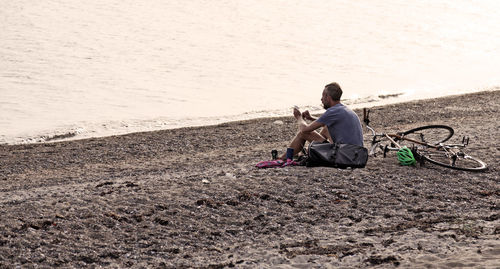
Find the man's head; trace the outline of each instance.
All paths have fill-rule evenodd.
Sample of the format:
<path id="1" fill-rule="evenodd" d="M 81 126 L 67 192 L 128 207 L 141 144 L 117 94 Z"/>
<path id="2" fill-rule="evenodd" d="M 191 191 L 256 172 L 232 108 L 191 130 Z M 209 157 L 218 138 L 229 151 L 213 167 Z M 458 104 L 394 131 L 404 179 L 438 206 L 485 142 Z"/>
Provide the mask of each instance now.
<path id="1" fill-rule="evenodd" d="M 332 106 L 333 106 L 338 103 L 340 103 L 340 99 L 342 95 L 342 90 L 338 83 L 333 82 L 325 86 L 324 91 L 323 91 L 321 100 L 324 108 L 327 109 Z"/>

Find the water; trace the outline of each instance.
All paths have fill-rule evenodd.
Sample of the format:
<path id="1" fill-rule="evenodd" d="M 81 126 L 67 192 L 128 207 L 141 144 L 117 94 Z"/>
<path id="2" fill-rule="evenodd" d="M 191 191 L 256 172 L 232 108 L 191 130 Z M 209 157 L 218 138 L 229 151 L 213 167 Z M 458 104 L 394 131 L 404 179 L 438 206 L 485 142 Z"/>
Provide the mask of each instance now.
<path id="1" fill-rule="evenodd" d="M 484 90 L 500 85 L 500 2 L 459 0 L 420 1 L 372 0 L 353 1 L 285 0 L 247 1 L 242 0 L 222 1 L 195 0 L 191 1 L 72 0 L 0 1 L 0 143 L 22 143 L 61 139 L 111 135 L 131 132 L 210 124 L 231 120 L 290 114 L 290 107 L 296 105 L 318 111 L 323 86 L 333 80 L 341 83 L 347 104 L 362 106 L 364 101 L 393 102 Z M 392 94 L 398 97 L 382 99 L 377 96 Z"/>

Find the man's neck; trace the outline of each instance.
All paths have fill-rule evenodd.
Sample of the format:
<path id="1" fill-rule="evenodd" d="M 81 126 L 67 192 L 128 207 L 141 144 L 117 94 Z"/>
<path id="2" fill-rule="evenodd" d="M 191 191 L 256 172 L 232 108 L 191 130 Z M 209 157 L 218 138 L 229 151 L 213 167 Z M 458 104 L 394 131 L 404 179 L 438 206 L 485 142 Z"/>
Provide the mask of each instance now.
<path id="1" fill-rule="evenodd" d="M 334 107 L 335 105 L 340 104 L 340 101 L 332 101 L 332 104 L 331 102 L 330 107 Z"/>

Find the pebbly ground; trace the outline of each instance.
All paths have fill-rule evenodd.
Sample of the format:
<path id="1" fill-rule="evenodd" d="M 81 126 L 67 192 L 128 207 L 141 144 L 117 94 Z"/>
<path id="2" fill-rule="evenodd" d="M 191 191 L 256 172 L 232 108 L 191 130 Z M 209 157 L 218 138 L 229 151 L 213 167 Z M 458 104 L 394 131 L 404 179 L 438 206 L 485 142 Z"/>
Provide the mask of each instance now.
<path id="1" fill-rule="evenodd" d="M 479 157 L 489 164 L 489 171 L 481 173 L 455 171 L 427 164 L 423 167 L 405 167 L 398 164 L 395 155 L 371 157 L 366 168 L 351 170 L 297 167 L 269 169 L 258 169 L 253 166 L 259 161 L 269 159 L 271 149 L 284 150 L 297 129 L 291 117 L 253 120 L 212 126 L 141 133 L 110 137 L 53 143 L 24 145 L 0 145 L 0 267 L 84 267 L 247 268 L 343 268 L 362 267 L 457 268 L 461 267 L 500 268 L 500 175 L 497 163 L 500 159 L 499 132 L 500 94 L 498 90 L 372 108 L 372 126 L 381 131 L 403 130 L 427 124 L 445 124 L 453 127 L 456 133 L 452 141 L 458 142 L 463 134 L 471 137 L 470 154 Z"/>

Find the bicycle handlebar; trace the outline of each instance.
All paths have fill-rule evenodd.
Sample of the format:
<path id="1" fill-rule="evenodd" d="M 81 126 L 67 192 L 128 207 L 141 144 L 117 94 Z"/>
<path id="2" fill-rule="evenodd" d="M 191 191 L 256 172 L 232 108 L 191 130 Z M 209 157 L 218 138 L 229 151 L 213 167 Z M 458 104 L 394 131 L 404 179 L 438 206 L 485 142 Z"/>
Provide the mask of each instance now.
<path id="1" fill-rule="evenodd" d="M 369 115 L 370 111 L 368 108 L 363 108 L 363 119 L 364 123 L 368 126 L 370 121 L 369 119 Z"/>
<path id="2" fill-rule="evenodd" d="M 367 129 L 371 131 L 373 136 L 375 136 L 377 135 L 375 130 L 371 127 L 369 125 L 370 122 L 369 117 L 370 109 L 366 108 L 363 108 L 363 122 L 364 122 Z"/>

